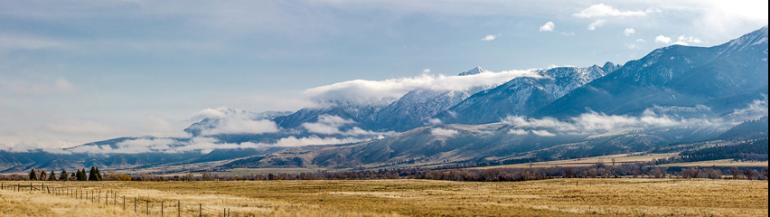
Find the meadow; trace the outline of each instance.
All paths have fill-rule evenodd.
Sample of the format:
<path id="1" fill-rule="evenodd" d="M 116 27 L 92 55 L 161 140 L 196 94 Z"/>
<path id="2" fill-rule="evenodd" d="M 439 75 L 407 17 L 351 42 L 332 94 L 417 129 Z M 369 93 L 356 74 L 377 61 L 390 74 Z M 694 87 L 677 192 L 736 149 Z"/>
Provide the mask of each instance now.
<path id="1" fill-rule="evenodd" d="M 768 181 L 679 179 L 555 179 L 550 180 L 519 182 L 460 182 L 423 180 L 277 181 L 138 182 L 32 182 L 33 186 L 44 184 L 43 191 L 14 190 L 7 187 L 27 185 L 31 182 L 1 182 L 7 188 L 0 191 L 0 216 L 104 216 L 199 216 L 246 216 L 768 216 Z M 97 201 L 76 192 L 91 191 L 103 196 Z M 68 197 L 66 189 L 59 189 L 59 196 L 47 192 L 54 186 L 65 186 L 70 189 Z M 137 197 L 138 204 L 134 208 L 133 199 Z M 161 214 L 161 200 L 164 206 Z M 127 202 L 123 205 L 124 195 Z"/>

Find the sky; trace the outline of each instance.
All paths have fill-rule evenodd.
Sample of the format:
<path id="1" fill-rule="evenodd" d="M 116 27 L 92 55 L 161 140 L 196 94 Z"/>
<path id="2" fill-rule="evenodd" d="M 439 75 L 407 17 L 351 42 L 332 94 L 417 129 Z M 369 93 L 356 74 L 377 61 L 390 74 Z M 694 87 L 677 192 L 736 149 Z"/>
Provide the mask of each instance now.
<path id="1" fill-rule="evenodd" d="M 611 61 L 621 63 L 641 57 L 653 49 L 674 44 L 701 46 L 716 45 L 767 25 L 767 0 L 712 1 L 690 0 L 569 1 L 445 0 L 344 0 L 224 1 L 180 0 L 159 1 L 143 0 L 28 0 L 22 1 L 0 0 L 0 148 L 29 145 L 64 147 L 120 136 L 178 136 L 203 109 L 227 107 L 258 111 L 290 111 L 313 104 L 318 91 L 332 87 L 361 84 L 390 85 L 394 83 L 455 80 L 447 77 L 477 66 L 497 72 L 512 73 L 518 70 L 568 65 L 587 66 Z"/>

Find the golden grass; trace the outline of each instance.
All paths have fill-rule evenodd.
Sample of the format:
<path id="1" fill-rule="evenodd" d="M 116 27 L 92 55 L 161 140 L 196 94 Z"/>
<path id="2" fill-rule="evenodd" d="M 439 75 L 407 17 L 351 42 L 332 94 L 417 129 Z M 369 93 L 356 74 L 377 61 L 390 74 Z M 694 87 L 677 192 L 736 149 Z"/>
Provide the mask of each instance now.
<path id="1" fill-rule="evenodd" d="M 320 181 L 245 181 L 223 182 L 133 182 L 67 183 L 67 186 L 83 187 L 87 189 L 111 189 L 130 197 L 138 196 L 150 199 L 156 204 L 161 200 L 174 204 L 177 199 L 183 202 L 183 216 L 197 216 L 197 204 L 203 204 L 206 216 L 221 216 L 223 208 L 229 208 L 234 216 L 768 216 L 768 181 L 720 180 L 623 179 L 562 179 L 540 181 L 487 183 L 413 180 Z M 75 216 L 72 211 L 78 210 L 78 216 L 134 216 L 131 205 L 128 211 L 123 211 L 120 205 L 100 205 L 63 196 L 51 196 L 40 193 L 14 192 L 6 190 L 0 192 L 0 216 Z M 176 208 L 166 208 L 166 216 L 176 216 Z M 153 207 L 151 216 L 159 216 L 159 207 Z"/>

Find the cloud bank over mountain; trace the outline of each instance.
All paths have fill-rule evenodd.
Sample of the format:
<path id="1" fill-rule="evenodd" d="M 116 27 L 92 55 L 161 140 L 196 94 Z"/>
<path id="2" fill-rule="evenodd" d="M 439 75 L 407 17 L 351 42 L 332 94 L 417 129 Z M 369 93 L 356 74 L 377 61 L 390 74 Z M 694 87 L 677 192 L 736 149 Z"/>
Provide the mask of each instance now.
<path id="1" fill-rule="evenodd" d="M 517 77 L 539 77 L 540 75 L 533 70 L 510 70 L 497 72 L 485 71 L 477 74 L 458 76 L 460 75 L 426 74 L 410 77 L 398 78 L 382 80 L 352 80 L 311 88 L 305 91 L 306 97 L 320 104 L 341 102 L 357 104 L 386 104 L 402 96 L 412 90 L 419 89 L 423 89 L 443 91 L 462 91 L 480 87 L 490 87 L 498 85 Z"/>

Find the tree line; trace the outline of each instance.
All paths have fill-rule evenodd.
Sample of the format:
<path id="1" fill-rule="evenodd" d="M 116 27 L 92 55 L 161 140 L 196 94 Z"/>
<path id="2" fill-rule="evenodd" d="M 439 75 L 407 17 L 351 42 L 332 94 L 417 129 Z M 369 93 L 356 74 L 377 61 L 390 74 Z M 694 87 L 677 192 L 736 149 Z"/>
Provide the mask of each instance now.
<path id="1" fill-rule="evenodd" d="M 222 181 L 237 180 L 357 180 L 380 179 L 418 179 L 464 181 L 524 181 L 563 178 L 689 178 L 768 180 L 768 169 L 759 167 L 695 167 L 691 168 L 677 167 L 660 167 L 653 162 L 612 165 L 598 163 L 592 166 L 578 167 L 517 168 L 401 168 L 370 170 L 360 170 L 336 172 L 271 173 L 265 174 L 235 175 L 220 175 L 216 173 L 203 172 L 198 175 L 191 174 L 174 176 L 151 174 L 129 174 L 107 173 L 104 178 L 95 166 L 87 173 L 85 169 L 81 169 L 72 174 L 62 171 L 57 178 L 43 171 L 30 171 L 29 180 L 45 180 L 100 181 L 104 180 L 121 181 L 209 181 L 218 180 Z M 23 180 L 24 178 L 16 176 L 0 176 L 0 180 Z"/>
<path id="2" fill-rule="evenodd" d="M 97 167 L 93 166 L 88 172 L 83 168 L 77 170 L 73 173 L 69 173 L 65 170 L 61 170 L 61 172 L 57 175 L 53 170 L 48 173 L 44 170 L 39 170 L 31 169 L 28 175 L 28 180 L 47 181 L 102 181 L 103 179 L 101 173 Z"/>

